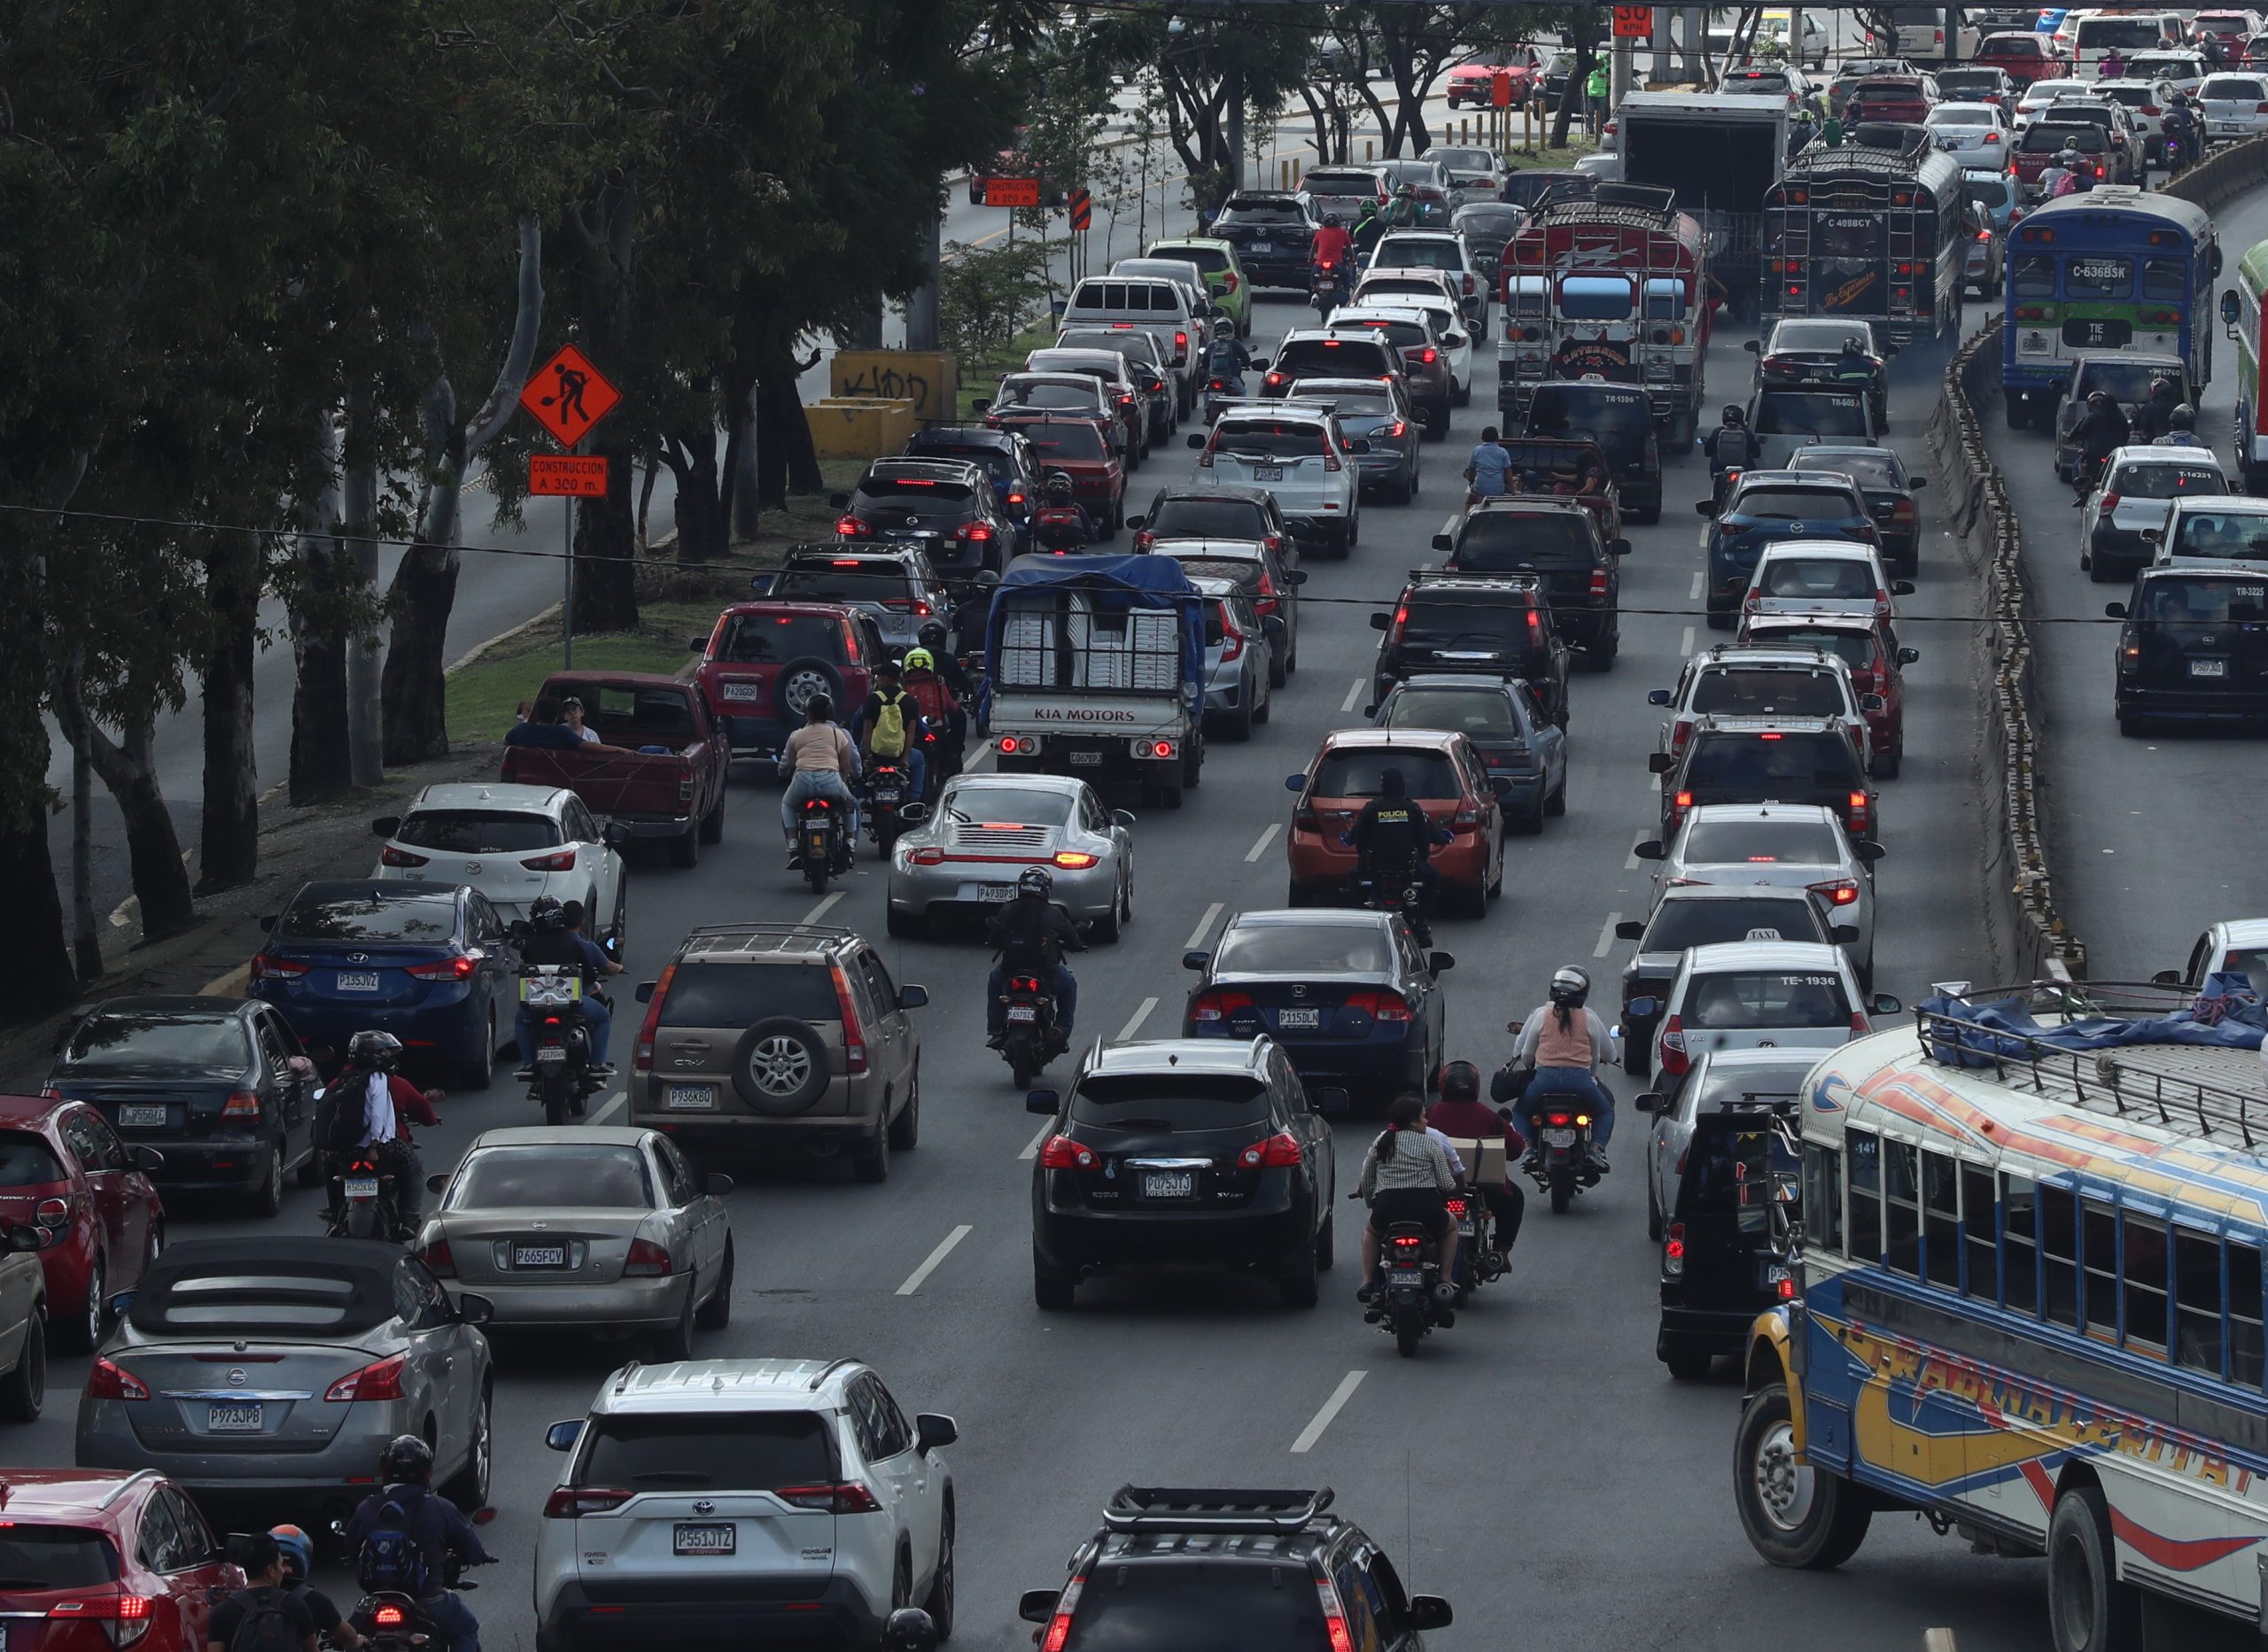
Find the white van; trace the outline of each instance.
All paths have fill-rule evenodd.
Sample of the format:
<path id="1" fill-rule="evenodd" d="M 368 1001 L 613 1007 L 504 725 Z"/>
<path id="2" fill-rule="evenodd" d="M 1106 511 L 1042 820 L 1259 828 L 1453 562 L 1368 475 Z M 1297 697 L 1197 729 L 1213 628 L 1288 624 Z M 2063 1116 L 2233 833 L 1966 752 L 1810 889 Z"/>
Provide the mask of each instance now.
<path id="1" fill-rule="evenodd" d="M 1971 22 L 1962 19 L 1953 37 L 1948 38 L 1948 7 L 1930 5 L 1895 5 L 1878 9 L 1891 27 L 1891 38 L 1884 39 L 1870 29 L 1886 55 L 1902 56 L 1920 68 L 1954 57 L 1964 62 L 1973 58 L 1982 40 L 1982 32 Z"/>
<path id="2" fill-rule="evenodd" d="M 2104 55 L 2115 46 L 2123 58 L 2132 58 L 2136 53 L 2156 50 L 2169 37 L 2178 44 L 2186 39 L 2182 16 L 2170 10 L 2150 11 L 2089 12 L 2075 13 L 2070 27 L 2074 74 L 2087 80 L 2098 76 Z"/>
<path id="3" fill-rule="evenodd" d="M 1158 341 L 1160 353 L 1177 384 L 1179 411 L 1185 415 L 1193 408 L 1196 387 L 1202 383 L 1206 330 L 1202 318 L 1192 312 L 1186 291 L 1179 282 L 1166 276 L 1109 276 L 1083 278 L 1073 291 L 1059 319 L 1060 327 L 1130 325 L 1142 328 Z"/>

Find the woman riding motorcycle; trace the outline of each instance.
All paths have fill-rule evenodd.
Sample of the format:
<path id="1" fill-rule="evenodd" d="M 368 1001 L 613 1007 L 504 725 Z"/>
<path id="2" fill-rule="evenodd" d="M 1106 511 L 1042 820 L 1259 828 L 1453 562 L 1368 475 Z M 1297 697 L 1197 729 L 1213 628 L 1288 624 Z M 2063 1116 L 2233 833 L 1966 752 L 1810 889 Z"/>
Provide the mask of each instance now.
<path id="1" fill-rule="evenodd" d="M 1362 1302 L 1372 1301 L 1377 1291 L 1381 1230 L 1397 1222 L 1416 1222 L 1432 1229 L 1438 1234 L 1442 1261 L 1439 1291 L 1450 1291 L 1446 1282 L 1455 1277 L 1457 1229 L 1449 1217 L 1444 1198 L 1456 1186 L 1456 1177 L 1444 1144 L 1426 1130 L 1422 1097 L 1407 1092 L 1392 1103 L 1387 1130 L 1374 1140 L 1364 1160 L 1355 1196 L 1366 1201 L 1371 1213 L 1362 1238 L 1363 1279 L 1357 1294 Z"/>
<path id="2" fill-rule="evenodd" d="M 1604 1151 L 1613 1132 L 1613 1100 L 1596 1075 L 1599 1064 L 1615 1060 L 1611 1028 L 1596 1012 L 1585 1007 L 1591 983 L 1587 971 L 1572 965 L 1559 969 L 1552 978 L 1548 1003 L 1535 1009 L 1522 1023 L 1511 1060 L 1492 1080 L 1491 1097 L 1500 1103 L 1511 1099 L 1511 1074 L 1520 1069 L 1534 1070 L 1515 1109 L 1527 1123 L 1530 1143 L 1539 1140 L 1535 1119 L 1548 1097 L 1571 1095 L 1589 1103 L 1593 1117 L 1592 1153 L 1598 1168 L 1606 1168 Z"/>

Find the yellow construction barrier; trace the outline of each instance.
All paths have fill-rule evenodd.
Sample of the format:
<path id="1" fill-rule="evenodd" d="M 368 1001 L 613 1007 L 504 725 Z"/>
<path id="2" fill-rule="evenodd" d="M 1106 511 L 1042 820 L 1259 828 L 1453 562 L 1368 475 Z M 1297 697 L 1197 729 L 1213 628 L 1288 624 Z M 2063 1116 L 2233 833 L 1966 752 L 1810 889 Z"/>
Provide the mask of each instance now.
<path id="1" fill-rule="evenodd" d="M 830 398 L 805 407 L 807 419 L 817 457 L 866 460 L 902 451 L 907 441 L 922 425 L 914 402 L 905 398 Z"/>
<path id="2" fill-rule="evenodd" d="M 913 405 L 918 421 L 930 423 L 952 422 L 957 415 L 959 389 L 957 360 L 951 352 L 858 350 L 837 352 L 830 366 L 830 394 L 833 398 L 905 399 Z"/>

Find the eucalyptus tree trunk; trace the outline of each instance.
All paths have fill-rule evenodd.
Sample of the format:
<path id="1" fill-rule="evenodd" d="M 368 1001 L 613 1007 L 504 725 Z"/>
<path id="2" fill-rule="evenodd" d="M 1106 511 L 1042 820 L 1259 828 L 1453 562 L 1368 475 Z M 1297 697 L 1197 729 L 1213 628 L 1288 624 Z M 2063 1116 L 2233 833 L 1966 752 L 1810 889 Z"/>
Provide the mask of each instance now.
<path id="1" fill-rule="evenodd" d="M 115 741 L 89 715 L 83 696 L 82 661 L 75 650 L 64 659 L 53 696 L 53 709 L 66 739 L 84 756 L 120 806 L 128 851 L 131 883 L 141 907 L 142 928 L 145 938 L 158 938 L 180 932 L 195 920 L 192 893 L 176 831 L 159 784 L 154 757 L 154 716 L 145 708 L 125 721 Z"/>
<path id="2" fill-rule="evenodd" d="M 328 460 L 326 486 L 305 510 L 299 549 L 301 570 L 291 620 L 295 673 L 287 794 L 292 806 L 303 807 L 336 799 L 348 791 L 353 777 L 349 753 L 348 671 L 348 629 L 341 604 L 346 581 L 339 548 L 331 537 L 340 516 L 341 500 L 337 474 L 338 428 L 332 415 L 322 415 L 320 435 Z"/>
<path id="3" fill-rule="evenodd" d="M 255 633 L 263 575 L 261 538 L 252 531 L 228 531 L 215 535 L 207 569 L 207 602 L 221 626 L 218 644 L 207 654 L 203 672 L 204 775 L 198 893 L 212 893 L 251 881 L 259 862 L 258 780 L 253 744 Z"/>

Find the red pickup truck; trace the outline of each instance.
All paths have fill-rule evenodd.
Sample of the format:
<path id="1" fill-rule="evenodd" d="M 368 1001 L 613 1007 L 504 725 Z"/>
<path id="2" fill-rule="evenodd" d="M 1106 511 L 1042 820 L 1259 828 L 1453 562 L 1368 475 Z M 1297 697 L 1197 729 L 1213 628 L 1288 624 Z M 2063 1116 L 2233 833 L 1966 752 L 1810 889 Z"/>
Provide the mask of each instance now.
<path id="1" fill-rule="evenodd" d="M 571 790 L 595 813 L 624 825 L 633 838 L 667 838 L 671 864 L 686 868 L 696 864 L 701 845 L 721 841 L 731 753 L 728 735 L 707 707 L 699 684 L 660 674 L 559 672 L 545 680 L 544 696 L 580 699 L 586 724 L 606 745 L 625 749 L 591 752 L 506 743 L 501 778 L 507 782 L 559 787 Z"/>

